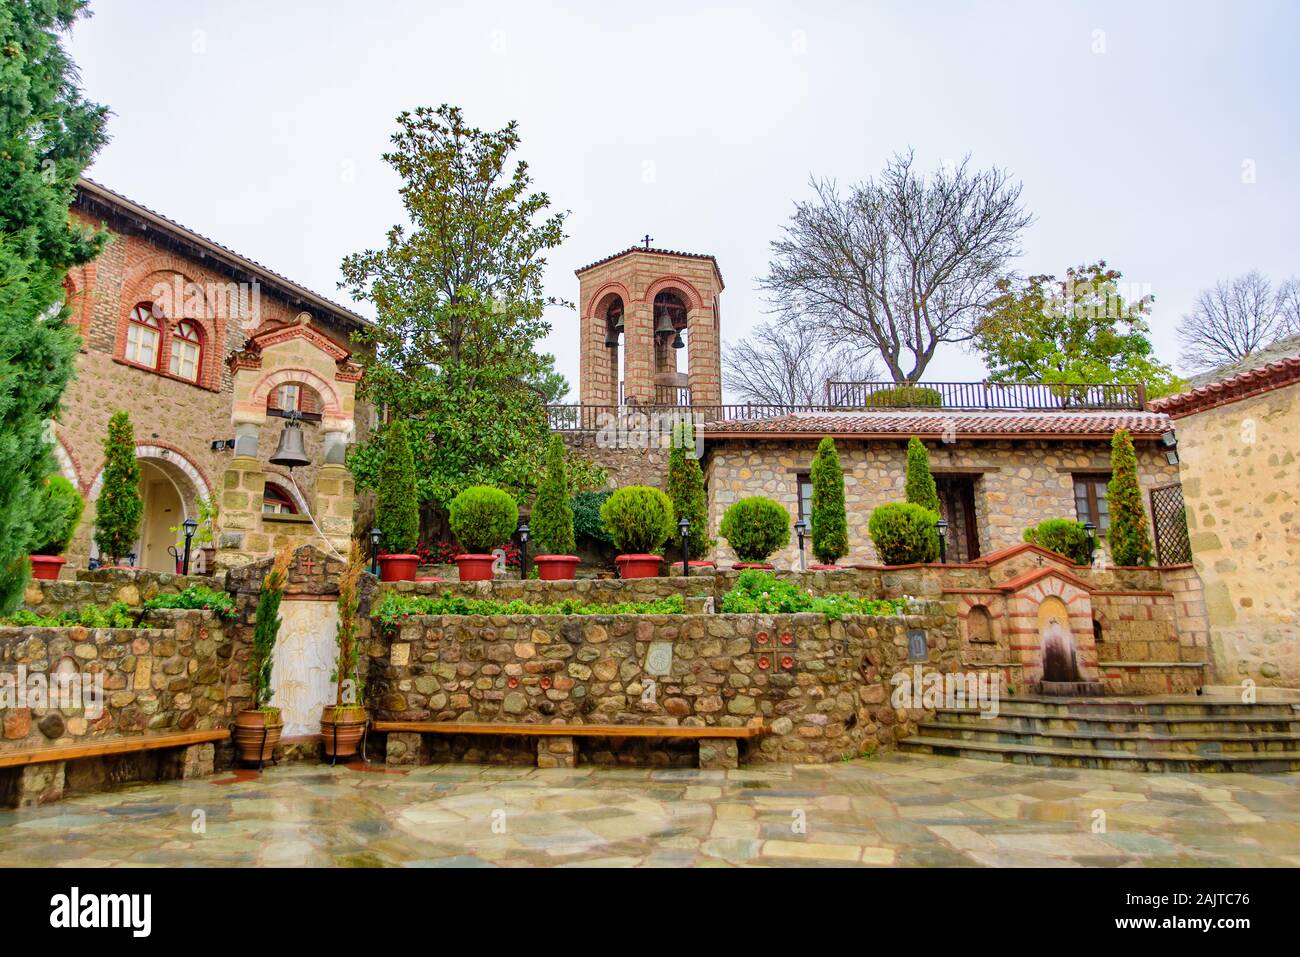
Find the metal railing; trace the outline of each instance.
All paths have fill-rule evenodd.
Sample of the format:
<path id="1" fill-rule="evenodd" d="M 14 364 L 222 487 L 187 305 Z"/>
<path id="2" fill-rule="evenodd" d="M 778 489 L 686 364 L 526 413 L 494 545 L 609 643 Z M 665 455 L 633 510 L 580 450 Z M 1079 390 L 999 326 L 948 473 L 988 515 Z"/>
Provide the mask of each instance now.
<path id="1" fill-rule="evenodd" d="M 850 382 L 828 381 L 825 387 L 827 404 L 838 408 L 931 407 L 959 410 L 1049 410 L 1071 409 L 1142 410 L 1146 404 L 1145 386 L 1140 384 L 1077 384 L 962 382 L 924 382 L 909 385 L 892 382 Z"/>
<path id="2" fill-rule="evenodd" d="M 654 406 L 665 407 L 675 407 L 690 406 L 692 402 L 692 394 L 689 386 L 662 385 L 658 384 L 654 386 L 655 391 Z M 628 404 L 628 400 L 625 395 L 625 383 L 620 380 L 619 387 L 619 404 Z"/>

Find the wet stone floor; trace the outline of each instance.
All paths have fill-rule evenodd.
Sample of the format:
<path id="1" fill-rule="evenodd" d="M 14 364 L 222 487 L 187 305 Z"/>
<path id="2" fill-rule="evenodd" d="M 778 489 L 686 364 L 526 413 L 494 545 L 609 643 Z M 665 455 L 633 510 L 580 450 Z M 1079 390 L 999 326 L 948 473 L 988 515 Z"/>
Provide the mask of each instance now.
<path id="1" fill-rule="evenodd" d="M 221 773 L 205 780 L 136 786 L 74 798 L 36 809 L 0 811 L 0 866 L 648 866 L 1300 866 L 1300 775 L 1161 774 L 1045 768 L 921 755 L 891 755 L 831 765 L 760 767 L 729 771 L 584 768 L 564 770 L 441 764 L 403 771 L 297 764 L 266 770 Z"/>

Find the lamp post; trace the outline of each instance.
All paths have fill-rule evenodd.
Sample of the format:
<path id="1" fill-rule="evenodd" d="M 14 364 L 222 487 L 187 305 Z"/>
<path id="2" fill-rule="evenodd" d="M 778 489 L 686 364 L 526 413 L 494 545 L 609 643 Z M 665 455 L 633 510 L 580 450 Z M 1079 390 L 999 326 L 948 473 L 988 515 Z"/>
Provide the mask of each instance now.
<path id="1" fill-rule="evenodd" d="M 1088 548 L 1089 564 L 1091 564 L 1095 558 L 1095 551 L 1096 547 L 1095 538 L 1096 525 L 1091 522 L 1085 522 L 1083 527 L 1087 536 Z"/>
<path id="2" fill-rule="evenodd" d="M 946 532 L 948 524 L 944 519 L 940 518 L 936 523 L 936 527 L 939 537 L 939 555 L 941 564 L 946 563 Z"/>
<path id="3" fill-rule="evenodd" d="M 376 527 L 370 530 L 371 556 L 371 573 L 377 576 L 379 575 L 378 561 L 379 549 L 382 533 L 380 529 Z"/>
<path id="4" fill-rule="evenodd" d="M 182 563 L 182 574 L 187 576 L 189 572 L 191 553 L 191 543 L 198 527 L 198 523 L 193 517 L 188 517 L 182 522 L 182 526 L 184 533 L 184 549 Z"/>
<path id="5" fill-rule="evenodd" d="M 808 524 L 804 519 L 799 519 L 795 524 L 794 528 L 797 534 L 800 564 L 800 571 L 806 570 L 805 541 L 805 537 L 808 530 Z"/>
<path id="6" fill-rule="evenodd" d="M 520 577 L 522 581 L 528 578 L 528 542 L 530 529 L 528 523 L 524 523 L 519 526 L 518 533 L 521 551 L 520 556 Z"/>
<path id="7" fill-rule="evenodd" d="M 689 537 L 690 523 L 687 518 L 683 517 L 678 522 L 682 550 L 683 576 L 689 576 Z"/>

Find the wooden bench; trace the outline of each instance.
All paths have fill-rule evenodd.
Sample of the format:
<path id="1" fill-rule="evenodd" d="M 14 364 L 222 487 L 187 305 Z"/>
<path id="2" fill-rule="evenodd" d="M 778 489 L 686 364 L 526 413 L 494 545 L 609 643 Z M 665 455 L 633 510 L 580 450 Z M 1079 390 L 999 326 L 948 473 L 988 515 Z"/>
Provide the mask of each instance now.
<path id="1" fill-rule="evenodd" d="M 191 778 L 211 773 L 213 762 L 212 749 L 203 746 L 230 739 L 229 728 L 217 729 L 144 734 L 110 739 L 100 739 L 78 744 L 38 748 L 0 749 L 0 770 L 9 769 L 9 773 L 0 774 L 0 804 L 17 807 L 46 803 L 61 798 L 64 790 L 66 762 L 98 757 L 180 749 L 164 778 Z"/>
<path id="2" fill-rule="evenodd" d="M 538 738 L 537 757 L 538 767 L 572 767 L 576 765 L 575 737 L 619 738 L 694 739 L 699 742 L 700 768 L 736 768 L 739 756 L 738 740 L 754 740 L 767 732 L 764 726 L 722 727 L 717 726 L 701 727 L 655 725 L 595 724 L 487 723 L 465 723 L 441 721 L 374 721 L 371 728 L 376 732 L 411 735 L 415 740 L 406 742 L 405 754 L 419 754 L 419 736 L 427 734 L 456 735 L 517 735 Z"/>

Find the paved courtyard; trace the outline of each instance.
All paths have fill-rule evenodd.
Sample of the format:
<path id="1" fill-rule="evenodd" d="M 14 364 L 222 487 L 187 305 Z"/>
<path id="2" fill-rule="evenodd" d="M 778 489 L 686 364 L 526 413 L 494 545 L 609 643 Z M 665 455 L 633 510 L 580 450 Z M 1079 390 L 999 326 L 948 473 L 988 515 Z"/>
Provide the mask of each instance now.
<path id="1" fill-rule="evenodd" d="M 839 764 L 722 771 L 580 768 L 572 771 L 442 764 L 402 772 L 305 764 L 220 774 L 207 780 L 148 785 L 74 798 L 40 809 L 0 811 L 0 865 L 87 866 L 307 865 L 312 866 L 724 866 L 741 865 L 1300 866 L 1300 776 L 1147 774 L 1042 768 L 920 755 L 891 755 Z"/>

